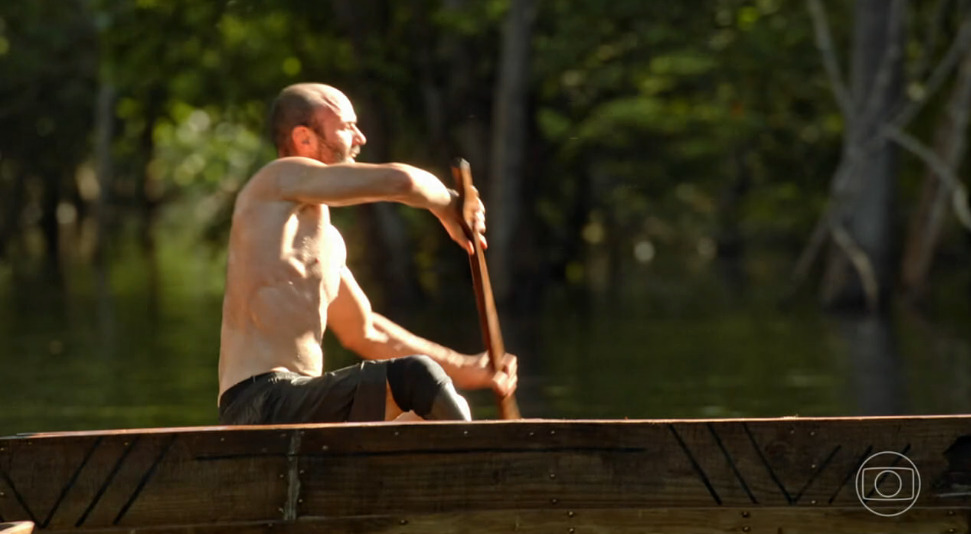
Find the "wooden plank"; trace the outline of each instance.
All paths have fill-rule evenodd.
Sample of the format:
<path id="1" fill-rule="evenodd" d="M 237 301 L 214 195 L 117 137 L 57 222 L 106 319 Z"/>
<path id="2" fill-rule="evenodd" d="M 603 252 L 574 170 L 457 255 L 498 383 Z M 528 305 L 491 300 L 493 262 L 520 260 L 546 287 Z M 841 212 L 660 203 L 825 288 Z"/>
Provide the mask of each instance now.
<path id="1" fill-rule="evenodd" d="M 132 450 L 132 439 L 120 436 L 108 437 L 99 436 L 90 442 L 86 441 L 78 442 L 78 450 L 85 450 L 85 455 L 76 470 L 49 474 L 53 479 L 62 481 L 58 500 L 53 503 L 44 517 L 39 519 L 39 527 L 44 528 L 73 528 L 84 524 L 92 511 L 113 482 L 117 471 L 127 459 Z M 69 450 L 73 448 L 69 444 L 65 449 Z M 41 442 L 47 447 L 47 442 Z"/>
<path id="2" fill-rule="evenodd" d="M 695 509 L 588 509 L 573 511 L 500 510 L 338 518 L 308 517 L 294 521 L 242 522 L 125 529 L 124 532 L 141 534 L 256 534 L 270 531 L 282 534 L 310 534 L 320 532 L 332 534 L 432 534 L 462 532 L 483 534 L 513 532 L 528 534 L 544 534 L 552 532 L 575 534 L 711 534 L 746 533 L 761 534 L 899 534 L 930 533 L 969 534 L 968 519 L 960 514 L 938 509 L 921 509 L 902 517 L 876 521 L 873 515 L 861 510 L 832 509 L 821 512 L 805 509 L 766 507 L 749 512 L 723 508 Z M 87 534 L 117 534 L 120 529 L 86 529 Z"/>
<path id="3" fill-rule="evenodd" d="M 12 521 L 16 520 L 25 521 L 33 521 L 35 516 L 28 506 L 23 497 L 12 483 L 6 473 L 0 471 L 0 517 L 5 521 Z"/>
<path id="4" fill-rule="evenodd" d="M 220 435 L 211 433 L 124 433 L 58 437 L 11 440 L 3 446 L 10 456 L 0 456 L 1 464 L 17 466 L 8 474 L 18 492 L 6 488 L 0 475 L 0 508 L 5 519 L 33 519 L 43 528 L 55 529 L 229 521 L 279 518 L 285 497 L 286 455 L 263 452 L 267 431 L 255 432 L 255 455 L 236 455 L 244 449 L 237 444 L 228 449 L 229 455 L 212 456 Z M 187 436 L 196 438 L 182 442 Z"/>
<path id="5" fill-rule="evenodd" d="M 506 450 L 604 449 L 609 448 L 641 448 L 651 445 L 644 443 L 638 429 L 644 427 L 645 422 L 614 421 L 609 423 L 592 421 L 558 421 L 522 420 L 509 422 L 483 421 L 467 423 L 420 422 L 396 424 L 334 425 L 307 425 L 301 444 L 301 453 L 312 454 L 323 452 L 332 453 L 366 453 L 399 452 L 415 449 L 426 451 L 449 451 L 475 449 Z"/>
<path id="6" fill-rule="evenodd" d="M 138 497 L 145 483 L 150 480 L 158 464 L 169 450 L 173 437 L 164 435 L 126 435 L 104 439 L 109 443 L 121 441 L 123 452 L 112 462 L 101 465 L 105 477 L 91 503 L 77 523 L 77 527 L 102 527 L 118 525 L 120 520 L 124 517 L 134 499 Z"/>
<path id="7" fill-rule="evenodd" d="M 0 442 L 0 513 L 6 520 L 27 520 L 43 525 L 63 500 L 66 489 L 70 487 L 78 472 L 84 464 L 97 438 L 89 437 L 70 439 L 68 447 L 60 440 L 39 440 L 28 439 Z M 10 507 L 19 508 L 20 512 L 14 512 Z M 33 461 L 39 457 L 44 461 Z"/>
<path id="8" fill-rule="evenodd" d="M 716 431 L 712 423 L 706 424 L 669 424 L 668 428 L 673 439 L 682 453 L 678 454 L 676 448 L 665 465 L 669 473 L 680 472 L 684 477 L 691 478 L 693 474 L 698 483 L 698 487 L 703 487 L 711 495 L 712 505 L 739 505 L 744 506 L 758 503 L 754 492 L 758 492 L 759 488 L 753 485 L 760 480 L 744 475 L 739 469 L 737 452 L 733 454 L 725 446 L 723 432 Z"/>
<path id="9" fill-rule="evenodd" d="M 965 522 L 971 505 L 971 416 L 932 417 L 641 421 L 551 421 L 338 425 L 300 425 L 51 434 L 0 438 L 0 503 L 0 518 L 7 521 L 32 520 L 53 531 L 170 528 L 182 533 L 191 524 L 199 533 L 225 525 L 284 525 L 287 529 L 326 519 L 338 531 L 359 532 L 402 531 L 404 527 L 447 525 L 471 524 L 485 532 L 514 528 L 547 532 L 565 512 L 579 519 L 592 512 L 590 525 L 575 520 L 564 527 L 595 532 L 616 520 L 620 532 L 637 531 L 635 523 L 647 517 L 652 528 L 688 531 L 690 522 L 701 528 L 709 515 L 718 519 L 715 531 L 736 531 L 744 527 L 737 519 L 769 517 L 767 525 L 786 525 L 787 531 L 832 520 L 854 525 L 896 525 L 923 518 L 933 527 Z M 868 455 L 884 450 L 906 454 L 918 470 L 923 484 L 914 508 L 895 518 L 880 517 L 864 508 L 856 494 L 856 475 Z M 870 503 L 877 512 L 893 512 L 896 503 Z M 751 530 L 765 525 L 752 521 Z"/>
<path id="10" fill-rule="evenodd" d="M 221 427 L 225 430 L 214 432 L 191 432 L 179 434 L 181 440 L 191 451 L 193 456 L 198 459 L 225 459 L 233 457 L 254 456 L 274 456 L 286 455 L 295 432 L 302 430 L 291 428 L 264 427 Z"/>
<path id="11" fill-rule="evenodd" d="M 184 440 L 184 436 L 178 436 L 164 459 L 157 464 L 154 472 L 142 487 L 136 498 L 132 496 L 126 512 L 115 517 L 113 525 L 135 527 L 139 526 L 190 523 L 216 523 L 228 521 L 277 520 L 282 518 L 281 512 L 287 497 L 287 461 L 285 455 L 269 455 L 213 457 L 198 453 L 209 453 L 208 449 L 194 450 L 192 440 Z"/>

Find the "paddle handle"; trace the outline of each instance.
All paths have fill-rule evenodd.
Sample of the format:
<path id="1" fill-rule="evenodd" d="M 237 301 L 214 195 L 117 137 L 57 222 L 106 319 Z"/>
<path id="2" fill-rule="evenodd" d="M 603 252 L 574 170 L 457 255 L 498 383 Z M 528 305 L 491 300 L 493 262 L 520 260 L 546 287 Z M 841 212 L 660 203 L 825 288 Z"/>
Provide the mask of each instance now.
<path id="1" fill-rule="evenodd" d="M 462 204 L 462 226 L 465 233 L 472 243 L 474 252 L 470 257 L 473 284 L 483 338 L 493 372 L 501 369 L 505 350 L 484 253 L 481 246 L 472 229 L 472 217 L 477 207 L 478 195 L 473 192 L 470 166 L 466 160 L 458 158 L 452 166 L 452 172 Z M 500 417 L 504 419 L 517 419 L 521 418 L 514 394 L 503 396 L 496 393 L 496 400 Z"/>

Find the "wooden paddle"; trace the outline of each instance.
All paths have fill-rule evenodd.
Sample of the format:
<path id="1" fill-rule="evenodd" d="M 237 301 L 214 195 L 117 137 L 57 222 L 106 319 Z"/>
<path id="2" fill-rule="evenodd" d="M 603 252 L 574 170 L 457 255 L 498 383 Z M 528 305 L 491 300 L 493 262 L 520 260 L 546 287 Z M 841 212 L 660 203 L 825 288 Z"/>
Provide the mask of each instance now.
<path id="1" fill-rule="evenodd" d="M 470 259 L 473 283 L 483 337 L 493 372 L 501 369 L 503 356 L 505 351 L 485 258 L 480 241 L 475 238 L 472 228 L 473 216 L 478 204 L 478 195 L 473 189 L 470 166 L 466 160 L 458 158 L 452 166 L 452 172 L 462 204 L 462 225 L 466 235 L 473 242 L 474 252 Z M 496 399 L 500 417 L 504 419 L 517 419 L 521 417 L 514 395 L 502 396 L 496 393 Z"/>

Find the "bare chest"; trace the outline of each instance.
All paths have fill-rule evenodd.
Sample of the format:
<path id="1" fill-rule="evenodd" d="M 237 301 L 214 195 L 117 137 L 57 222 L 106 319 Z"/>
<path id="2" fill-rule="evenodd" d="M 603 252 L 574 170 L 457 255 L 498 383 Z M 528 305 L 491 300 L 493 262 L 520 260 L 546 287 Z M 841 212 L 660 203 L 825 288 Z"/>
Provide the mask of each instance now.
<path id="1" fill-rule="evenodd" d="M 337 293 L 340 277 L 340 272 L 346 262 L 346 249 L 342 236 L 330 222 L 328 209 L 318 206 L 304 206 L 292 215 L 288 221 L 284 233 L 284 246 L 291 263 L 308 283 L 319 284 L 326 300 L 330 301 Z"/>

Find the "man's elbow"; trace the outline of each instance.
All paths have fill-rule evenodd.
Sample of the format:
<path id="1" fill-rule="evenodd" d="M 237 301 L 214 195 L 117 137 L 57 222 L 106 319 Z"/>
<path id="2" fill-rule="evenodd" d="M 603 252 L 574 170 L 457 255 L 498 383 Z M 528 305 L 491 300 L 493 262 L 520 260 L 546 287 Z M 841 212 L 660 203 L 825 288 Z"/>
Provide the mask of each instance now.
<path id="1" fill-rule="evenodd" d="M 407 166 L 399 163 L 387 163 L 388 171 L 388 192 L 391 197 L 399 200 L 406 201 L 414 197 L 418 190 L 418 185 L 412 176 L 407 170 Z"/>

